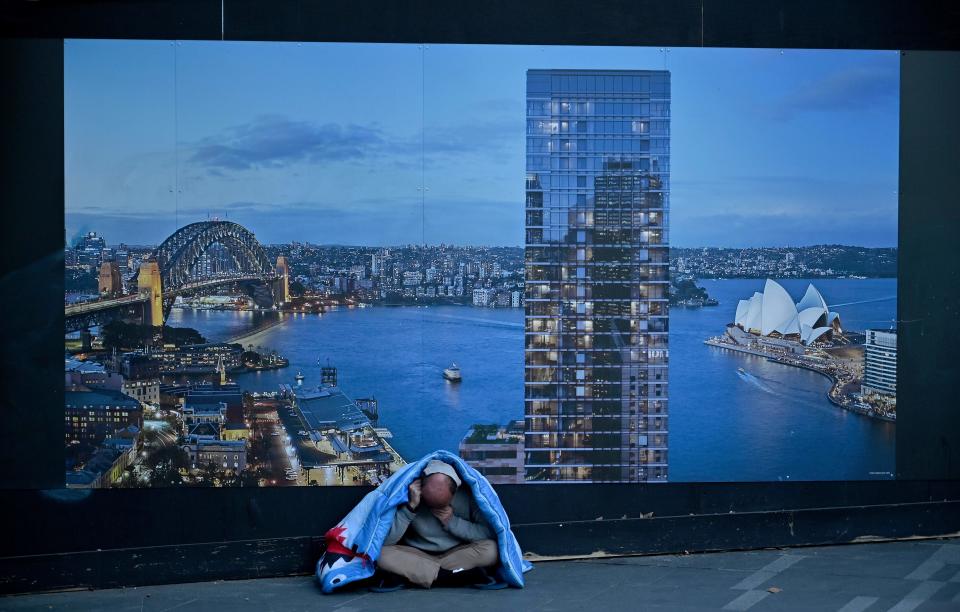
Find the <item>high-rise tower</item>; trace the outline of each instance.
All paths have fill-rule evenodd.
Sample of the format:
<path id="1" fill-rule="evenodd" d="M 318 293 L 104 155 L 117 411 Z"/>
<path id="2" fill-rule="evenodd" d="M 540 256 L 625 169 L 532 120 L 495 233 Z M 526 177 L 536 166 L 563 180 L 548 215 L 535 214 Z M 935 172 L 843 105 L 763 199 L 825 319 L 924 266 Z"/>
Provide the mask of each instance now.
<path id="1" fill-rule="evenodd" d="M 526 290 L 525 315 L 525 468 L 528 481 L 634 482 L 667 480 L 668 350 L 668 246 L 670 74 L 665 71 L 529 70 L 527 74 Z"/>

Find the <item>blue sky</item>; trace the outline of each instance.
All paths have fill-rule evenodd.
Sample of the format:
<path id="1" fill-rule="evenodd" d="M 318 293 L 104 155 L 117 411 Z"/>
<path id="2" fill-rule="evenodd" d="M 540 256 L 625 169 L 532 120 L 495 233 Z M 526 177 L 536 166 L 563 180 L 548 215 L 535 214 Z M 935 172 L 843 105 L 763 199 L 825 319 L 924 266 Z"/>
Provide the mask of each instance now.
<path id="1" fill-rule="evenodd" d="M 67 237 L 95 229 L 111 243 L 156 244 L 182 225 L 216 215 L 245 224 L 263 241 L 385 245 L 415 242 L 502 245 L 523 245 L 525 70 L 531 68 L 669 69 L 672 74 L 671 198 L 670 243 L 677 246 L 770 246 L 830 243 L 896 246 L 899 56 L 894 51 L 827 51 L 446 45 L 329 44 L 70 40 L 65 43 L 65 159 Z"/>

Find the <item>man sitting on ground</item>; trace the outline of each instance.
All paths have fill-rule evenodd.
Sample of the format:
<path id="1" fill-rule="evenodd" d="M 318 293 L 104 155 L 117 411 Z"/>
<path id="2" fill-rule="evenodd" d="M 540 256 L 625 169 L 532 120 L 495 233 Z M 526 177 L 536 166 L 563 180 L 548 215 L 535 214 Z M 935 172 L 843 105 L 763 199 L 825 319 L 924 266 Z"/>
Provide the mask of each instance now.
<path id="1" fill-rule="evenodd" d="M 498 547 L 492 530 L 481 515 L 478 507 L 468 487 L 464 486 L 452 465 L 439 460 L 432 460 L 427 463 L 422 476 L 409 485 L 409 501 L 398 508 L 390 531 L 385 540 L 377 563 L 380 571 L 375 579 L 374 591 L 381 592 L 404 588 L 408 582 L 426 588 L 436 585 L 467 585 L 487 589 L 507 587 L 505 583 L 497 581 L 486 569 L 495 567 L 499 560 Z"/>

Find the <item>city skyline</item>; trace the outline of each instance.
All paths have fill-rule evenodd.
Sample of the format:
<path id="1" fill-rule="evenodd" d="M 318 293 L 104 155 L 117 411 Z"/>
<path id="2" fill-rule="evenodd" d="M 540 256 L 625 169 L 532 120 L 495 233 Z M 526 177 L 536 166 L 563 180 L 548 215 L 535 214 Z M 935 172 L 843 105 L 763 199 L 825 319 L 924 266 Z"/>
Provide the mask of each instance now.
<path id="1" fill-rule="evenodd" d="M 384 246 L 418 243 L 522 246 L 522 193 L 516 169 L 523 167 L 523 74 L 526 67 L 668 67 L 675 83 L 671 243 L 680 246 L 791 246 L 855 242 L 867 247 L 896 245 L 897 57 L 893 52 L 850 52 L 731 50 L 447 46 L 244 43 L 172 43 L 161 41 L 66 41 L 66 242 L 95 229 L 112 243 L 155 244 L 178 227 L 216 214 L 257 228 L 259 238 L 270 245 L 297 240 L 325 244 L 334 232 L 340 244 Z M 843 203 L 845 214 L 824 224 L 802 222 L 832 214 Z M 736 136 L 752 125 L 757 132 L 753 149 Z"/>
<path id="2" fill-rule="evenodd" d="M 419 243 L 413 242 L 372 245 L 368 244 L 341 242 L 318 242 L 294 239 L 289 241 L 277 242 L 260 241 L 266 247 L 281 247 L 297 244 L 322 248 L 346 248 L 385 249 L 423 247 L 448 247 L 478 249 L 489 248 L 512 248 L 523 249 L 525 244 L 495 244 L 435 242 L 431 243 Z M 898 249 L 898 245 L 888 246 L 867 246 L 851 243 L 836 243 L 815 242 L 805 245 L 772 244 L 756 246 L 737 246 L 729 247 L 705 244 L 683 245 L 671 245 L 671 249 L 678 248 L 686 250 L 709 249 L 736 250 L 786 249 L 807 249 L 821 247 L 841 247 L 875 249 Z M 155 248 L 161 241 L 154 243 L 139 243 L 110 240 L 93 225 L 88 231 L 105 238 L 107 247 L 115 247 L 122 244 L 130 247 Z M 67 248 L 71 248 L 86 234 L 78 233 L 68 238 Z M 204 219 L 191 222 L 216 220 L 212 217 L 208 219 Z M 223 221 L 231 221 L 224 217 Z"/>

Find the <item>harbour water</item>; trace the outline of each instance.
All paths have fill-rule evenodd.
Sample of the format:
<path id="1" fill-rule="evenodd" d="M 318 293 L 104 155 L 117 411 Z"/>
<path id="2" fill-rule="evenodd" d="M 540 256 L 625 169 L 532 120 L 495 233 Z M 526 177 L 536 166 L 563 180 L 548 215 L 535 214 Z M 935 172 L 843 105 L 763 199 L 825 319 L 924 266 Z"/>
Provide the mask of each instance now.
<path id="1" fill-rule="evenodd" d="M 455 450 L 461 438 L 472 423 L 503 423 L 523 416 L 523 310 L 446 307 L 381 307 L 336 310 L 322 315 L 282 315 L 285 321 L 244 339 L 243 343 L 276 350 L 290 360 L 290 368 L 239 375 L 236 380 L 248 391 L 274 391 L 280 383 L 292 383 L 298 369 L 304 373 L 308 385 L 319 383 L 319 368 L 328 360 L 337 367 L 342 388 L 353 398 L 375 396 L 379 401 L 381 424 L 393 431 L 392 445 L 408 460 L 440 447 Z M 737 301 L 763 289 L 763 279 L 701 280 L 719 307 L 670 310 L 670 481 L 744 481 L 890 478 L 894 468 L 894 425 L 840 410 L 825 398 L 830 381 L 819 374 L 703 345 L 705 338 L 720 334 L 733 317 Z M 888 328 L 896 312 L 896 279 L 846 280 L 814 280 L 832 309 L 839 312 L 845 329 Z M 264 317 L 279 315 L 229 311 L 174 310 L 168 324 L 196 328 L 211 341 L 230 339 L 264 324 Z M 462 368 L 463 383 L 447 383 L 441 372 L 454 361 Z M 782 280 L 782 284 L 798 300 L 808 281 Z"/>

